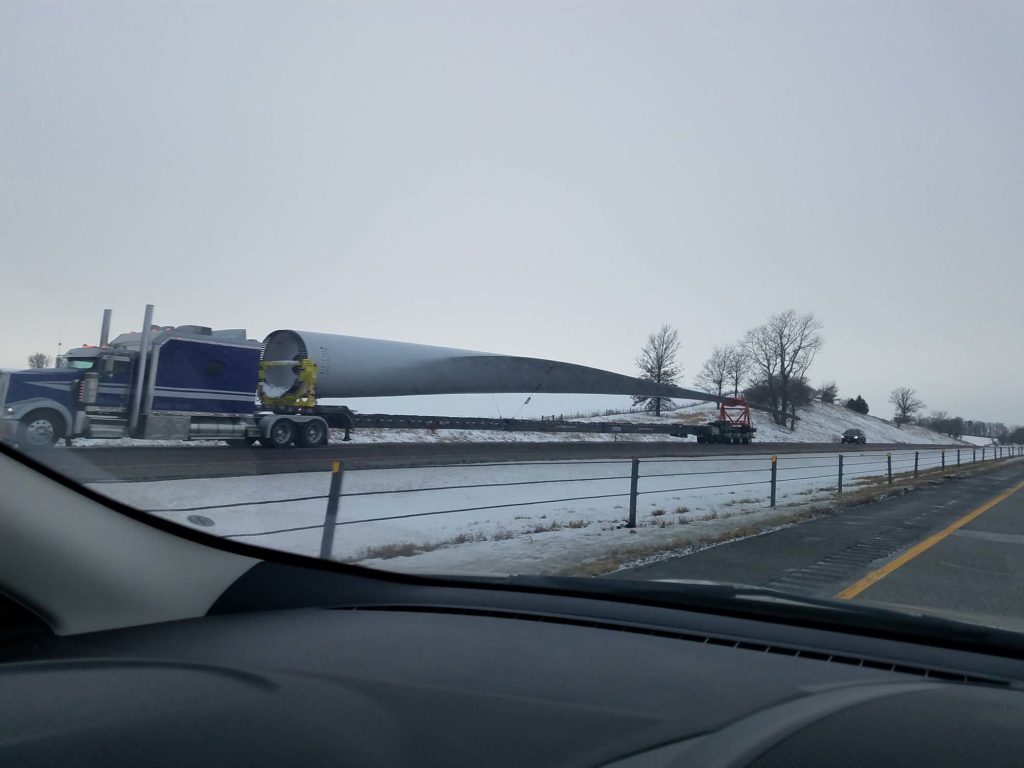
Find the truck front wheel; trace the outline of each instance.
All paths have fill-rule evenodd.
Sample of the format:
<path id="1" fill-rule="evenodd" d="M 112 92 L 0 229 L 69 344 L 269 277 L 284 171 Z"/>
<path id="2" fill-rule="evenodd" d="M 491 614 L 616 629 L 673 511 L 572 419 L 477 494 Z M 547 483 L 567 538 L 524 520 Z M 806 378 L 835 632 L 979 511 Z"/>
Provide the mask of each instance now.
<path id="1" fill-rule="evenodd" d="M 261 438 L 261 443 L 272 448 L 286 448 L 293 442 L 295 435 L 295 424 L 289 419 L 279 419 L 273 423 L 269 430 L 268 434 L 265 438 Z"/>
<path id="2" fill-rule="evenodd" d="M 56 412 L 48 410 L 32 412 L 23 417 L 19 425 L 18 440 L 19 445 L 29 449 L 47 448 L 53 446 L 64 434 L 63 421 Z"/>

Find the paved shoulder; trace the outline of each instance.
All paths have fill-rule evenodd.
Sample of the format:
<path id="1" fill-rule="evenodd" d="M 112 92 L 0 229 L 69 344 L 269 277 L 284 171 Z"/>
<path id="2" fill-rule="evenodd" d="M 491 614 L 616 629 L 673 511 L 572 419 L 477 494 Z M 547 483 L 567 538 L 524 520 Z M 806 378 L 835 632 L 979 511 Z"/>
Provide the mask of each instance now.
<path id="1" fill-rule="evenodd" d="M 884 565 L 848 587 L 844 595 L 855 600 L 895 606 L 908 606 L 983 622 L 999 617 L 994 623 L 1024 630 L 1024 472 L 1019 472 L 1015 483 Z"/>
<path id="2" fill-rule="evenodd" d="M 694 579 L 742 583 L 821 597 L 833 597 L 926 539 L 946 529 L 987 502 L 1024 481 L 1024 462 L 1017 462 L 986 473 L 949 480 L 900 497 L 857 507 L 823 518 L 616 574 L 617 578 L 656 579 Z M 929 550 L 858 594 L 855 599 L 968 613 L 1024 616 L 1024 490 L 1020 490 L 963 526 Z"/>

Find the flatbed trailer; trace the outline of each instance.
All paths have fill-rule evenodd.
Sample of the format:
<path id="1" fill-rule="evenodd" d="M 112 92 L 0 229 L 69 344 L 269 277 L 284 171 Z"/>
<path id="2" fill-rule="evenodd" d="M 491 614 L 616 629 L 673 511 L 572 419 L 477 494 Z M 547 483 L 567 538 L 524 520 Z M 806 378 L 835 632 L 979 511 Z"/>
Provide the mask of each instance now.
<path id="1" fill-rule="evenodd" d="M 330 426 L 349 430 L 381 429 L 434 430 L 442 429 L 517 432 L 606 434 L 657 434 L 680 438 L 695 436 L 700 443 L 750 443 L 757 430 L 747 420 L 741 423 L 722 417 L 711 422 L 698 424 L 672 423 L 667 424 L 636 422 L 603 422 L 466 417 L 378 414 L 362 414 L 353 412 L 344 406 L 318 406 L 313 412 L 325 419 Z"/>

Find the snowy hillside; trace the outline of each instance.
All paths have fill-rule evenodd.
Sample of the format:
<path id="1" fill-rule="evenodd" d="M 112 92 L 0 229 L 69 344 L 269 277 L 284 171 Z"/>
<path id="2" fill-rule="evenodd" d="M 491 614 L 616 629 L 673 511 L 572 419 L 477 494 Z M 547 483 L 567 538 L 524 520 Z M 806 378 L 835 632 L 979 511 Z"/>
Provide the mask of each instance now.
<path id="1" fill-rule="evenodd" d="M 869 443 L 957 444 L 953 439 L 921 427 L 910 425 L 898 428 L 891 422 L 868 415 L 861 415 L 842 406 L 816 403 L 807 408 L 799 409 L 795 431 L 776 425 L 768 414 L 760 411 L 751 411 L 751 418 L 758 431 L 755 439 L 759 442 L 793 442 L 824 443 L 838 441 L 843 431 L 855 428 L 863 430 Z M 670 423 L 674 420 L 690 423 L 702 423 L 716 418 L 718 407 L 710 402 L 676 410 L 659 418 L 649 414 L 636 414 L 590 419 L 590 421 L 622 421 Z"/>

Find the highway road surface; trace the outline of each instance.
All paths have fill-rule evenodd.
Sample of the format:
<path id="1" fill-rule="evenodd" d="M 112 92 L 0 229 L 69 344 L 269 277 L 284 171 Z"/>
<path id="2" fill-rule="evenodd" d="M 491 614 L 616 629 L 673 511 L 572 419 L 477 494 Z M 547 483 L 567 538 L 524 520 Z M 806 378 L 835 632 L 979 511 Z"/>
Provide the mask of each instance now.
<path id="1" fill-rule="evenodd" d="M 1013 460 L 988 471 L 947 479 L 907 495 L 852 508 L 828 517 L 615 574 L 615 578 L 723 580 L 818 597 L 848 599 L 916 611 L 932 612 L 952 618 L 1024 631 L 1024 460 Z"/>

